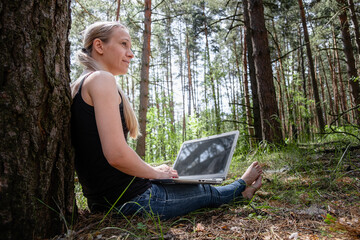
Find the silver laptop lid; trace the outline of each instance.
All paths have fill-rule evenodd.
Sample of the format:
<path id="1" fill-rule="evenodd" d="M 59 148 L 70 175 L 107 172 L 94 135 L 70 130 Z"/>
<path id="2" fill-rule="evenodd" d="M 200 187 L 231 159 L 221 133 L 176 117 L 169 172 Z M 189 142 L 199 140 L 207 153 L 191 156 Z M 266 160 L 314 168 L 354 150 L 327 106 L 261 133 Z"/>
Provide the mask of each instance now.
<path id="1" fill-rule="evenodd" d="M 220 178 L 225 179 L 228 172 L 231 161 L 238 137 L 240 131 L 233 131 L 225 133 L 195 140 L 186 141 L 183 143 L 173 167 L 178 173 L 179 177 L 184 179 L 205 178 L 211 179 L 212 178 Z"/>

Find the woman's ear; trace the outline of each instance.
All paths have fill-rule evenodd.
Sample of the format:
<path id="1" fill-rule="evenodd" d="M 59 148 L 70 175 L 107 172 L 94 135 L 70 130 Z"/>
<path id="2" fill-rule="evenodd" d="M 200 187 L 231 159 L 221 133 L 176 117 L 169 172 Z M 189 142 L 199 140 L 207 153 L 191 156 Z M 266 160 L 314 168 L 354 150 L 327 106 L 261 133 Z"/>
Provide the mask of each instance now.
<path id="1" fill-rule="evenodd" d="M 103 53 L 103 43 L 99 38 L 95 38 L 97 39 L 94 39 L 93 44 L 93 49 L 100 55 L 104 54 Z"/>

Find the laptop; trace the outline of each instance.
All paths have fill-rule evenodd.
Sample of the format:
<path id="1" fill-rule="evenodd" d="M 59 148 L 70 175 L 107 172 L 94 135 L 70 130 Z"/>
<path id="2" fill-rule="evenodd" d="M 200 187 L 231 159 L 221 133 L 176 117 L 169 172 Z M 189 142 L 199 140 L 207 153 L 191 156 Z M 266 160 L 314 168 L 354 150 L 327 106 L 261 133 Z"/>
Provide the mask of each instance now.
<path id="1" fill-rule="evenodd" d="M 179 178 L 167 179 L 154 179 L 151 181 L 169 184 L 174 184 L 178 183 L 185 184 L 197 184 L 201 183 L 210 184 L 221 184 L 226 178 L 237 142 L 239 131 L 233 131 L 225 133 L 194 140 L 185 141 L 182 145 L 175 161 L 173 167 L 178 172 Z"/>

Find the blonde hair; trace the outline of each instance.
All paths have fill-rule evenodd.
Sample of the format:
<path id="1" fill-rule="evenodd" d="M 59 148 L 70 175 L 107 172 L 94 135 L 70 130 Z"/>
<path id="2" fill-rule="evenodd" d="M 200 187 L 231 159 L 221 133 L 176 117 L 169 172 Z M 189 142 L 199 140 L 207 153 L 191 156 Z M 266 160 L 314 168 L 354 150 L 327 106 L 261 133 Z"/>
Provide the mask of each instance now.
<path id="1" fill-rule="evenodd" d="M 87 27 L 84 33 L 83 44 L 83 48 L 77 52 L 77 61 L 81 64 L 87 69 L 95 71 L 102 70 L 104 69 L 101 66 L 91 55 L 93 45 L 93 41 L 97 38 L 106 43 L 110 38 L 112 33 L 115 28 L 120 28 L 128 31 L 126 27 L 118 22 L 97 22 Z M 124 110 L 125 120 L 131 138 L 136 139 L 140 134 L 138 121 L 134 111 L 127 97 L 118 85 L 118 89 L 122 97 Z"/>

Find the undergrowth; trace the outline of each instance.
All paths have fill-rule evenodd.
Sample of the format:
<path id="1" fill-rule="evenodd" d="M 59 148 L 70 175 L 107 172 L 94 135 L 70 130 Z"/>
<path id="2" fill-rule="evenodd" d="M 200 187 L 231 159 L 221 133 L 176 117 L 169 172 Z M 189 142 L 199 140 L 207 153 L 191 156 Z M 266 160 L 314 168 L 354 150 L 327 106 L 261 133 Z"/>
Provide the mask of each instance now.
<path id="1" fill-rule="evenodd" d="M 204 239 L 239 239 L 233 236 L 256 236 L 237 227 L 241 222 L 248 221 L 256 225 L 260 222 L 264 225 L 275 226 L 288 218 L 293 219 L 299 219 L 293 224 L 304 224 L 303 220 L 311 220 L 318 238 L 336 236 L 344 239 L 355 232 L 349 227 L 341 227 L 341 220 L 350 208 L 355 206 L 360 207 L 360 150 L 349 151 L 349 146 L 356 146 L 357 142 L 344 141 L 331 135 L 331 139 L 324 137 L 312 144 L 300 145 L 291 144 L 284 147 L 278 147 L 263 143 L 248 153 L 237 149 L 234 155 L 227 179 L 224 184 L 229 183 L 241 176 L 251 162 L 258 161 L 264 169 L 263 186 L 250 205 L 225 205 L 217 209 L 201 209 L 182 217 L 167 221 L 160 221 L 157 216 L 150 214 L 144 217 L 132 216 L 122 220 L 111 214 L 96 228 L 82 229 L 93 215 L 87 212 L 86 200 L 81 193 L 81 186 L 77 185 L 76 190 L 77 204 L 80 210 L 85 211 L 83 222 L 80 220 L 74 231 L 78 233 L 71 238 L 82 238 L 86 232 L 88 238 L 95 239 L 153 239 L 189 239 L 193 238 Z M 308 209 L 316 209 L 320 214 L 305 218 L 302 214 L 312 212 Z M 279 236 L 287 231 L 274 233 L 266 230 L 265 232 Z M 182 238 L 177 232 L 187 233 L 186 237 Z M 213 230 L 214 226 L 218 226 L 219 235 Z M 336 207 L 344 212 L 332 210 Z M 254 228 L 254 233 L 261 230 Z M 331 141 L 337 144 L 327 144 Z M 277 229 L 283 229 L 279 225 Z"/>

